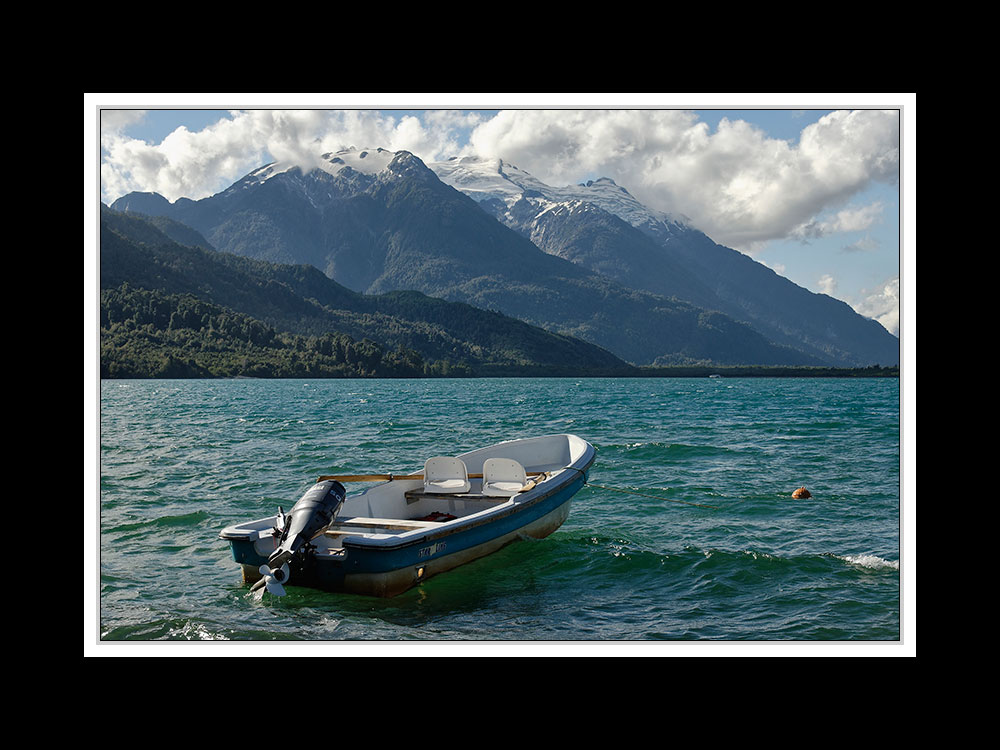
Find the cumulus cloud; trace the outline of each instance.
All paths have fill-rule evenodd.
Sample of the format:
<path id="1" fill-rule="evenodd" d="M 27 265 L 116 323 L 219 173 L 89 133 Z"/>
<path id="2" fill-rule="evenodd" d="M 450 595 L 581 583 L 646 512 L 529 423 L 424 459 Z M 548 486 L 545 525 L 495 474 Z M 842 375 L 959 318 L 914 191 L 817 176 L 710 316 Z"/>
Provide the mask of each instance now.
<path id="1" fill-rule="evenodd" d="M 896 277 L 888 280 L 875 290 L 865 290 L 863 299 L 853 306 L 858 313 L 875 320 L 882 324 L 888 331 L 896 336 L 900 336 L 900 295 L 899 278 Z"/>
<path id="2" fill-rule="evenodd" d="M 879 200 L 868 205 L 848 207 L 836 212 L 831 216 L 813 219 L 793 230 L 791 235 L 800 239 L 818 239 L 835 233 L 844 232 L 864 231 L 875 225 L 882 215 L 883 206 Z"/>
<path id="3" fill-rule="evenodd" d="M 100 116 L 100 125 L 102 133 L 108 133 L 117 132 L 131 125 L 133 125 L 144 120 L 146 116 L 146 110 L 110 110 L 106 109 L 101 111 Z"/>
<path id="4" fill-rule="evenodd" d="M 271 160 L 292 163 L 308 170 L 318 165 L 321 154 L 349 147 L 409 150 L 428 160 L 443 159 L 460 151 L 459 131 L 480 124 L 482 115 L 452 111 L 428 112 L 422 119 L 411 115 L 358 110 L 255 110 L 230 112 L 229 117 L 195 133 L 181 126 L 156 145 L 127 136 L 122 131 L 136 113 L 107 111 L 102 113 L 102 199 L 109 202 L 133 190 L 157 192 L 172 201 L 182 196 L 197 199 L 216 193 L 244 175 Z"/>
<path id="5" fill-rule="evenodd" d="M 843 247 L 844 252 L 872 252 L 878 250 L 880 246 L 879 242 L 875 239 L 868 235 L 867 235 Z"/>
<path id="6" fill-rule="evenodd" d="M 834 277 L 829 274 L 822 275 L 818 281 L 818 286 L 824 294 L 834 296 L 837 288 L 837 283 Z"/>
<path id="7" fill-rule="evenodd" d="M 132 190 L 157 192 L 172 200 L 183 196 L 197 199 L 216 192 L 259 164 L 267 149 L 272 146 L 280 150 L 282 140 L 267 138 L 262 142 L 254 140 L 261 132 L 254 118 L 238 117 L 223 120 L 196 133 L 181 127 L 171 133 L 159 144 L 151 144 L 125 135 L 119 127 L 104 127 L 105 119 L 102 115 L 101 147 L 102 151 L 101 174 L 102 198 L 110 201 Z M 108 119 L 113 123 L 119 122 L 120 118 L 114 116 Z"/>
<path id="8" fill-rule="evenodd" d="M 814 232 L 835 230 L 832 225 L 818 225 L 815 216 L 842 207 L 851 197 L 875 181 L 897 182 L 899 169 L 899 117 L 896 111 L 864 110 L 832 112 L 802 131 L 798 144 L 772 137 L 743 120 L 722 119 L 714 133 L 694 113 L 682 111 L 503 111 L 473 132 L 472 143 L 480 154 L 502 158 L 527 169 L 545 182 L 564 183 L 583 171 L 610 176 L 644 202 L 661 210 L 687 215 L 702 230 L 723 244 L 745 250 L 769 240 L 792 236 L 810 226 Z M 843 224 L 872 219 L 879 207 L 843 211 L 836 220 Z"/>
<path id="9" fill-rule="evenodd" d="M 840 232 L 864 232 L 882 221 L 882 202 L 851 203 L 875 182 L 894 184 L 900 179 L 899 112 L 891 110 L 836 110 L 803 129 L 797 141 L 775 138 L 742 119 L 722 119 L 714 131 L 694 112 L 681 110 L 559 110 L 522 109 L 493 112 L 456 110 L 398 111 L 297 109 L 233 111 L 213 125 L 196 132 L 180 127 L 157 144 L 127 136 L 129 126 L 147 116 L 142 110 L 101 110 L 101 199 L 108 203 L 131 191 L 156 191 L 172 201 L 182 196 L 197 199 L 219 192 L 252 170 L 271 160 L 292 162 L 307 169 L 315 166 L 323 153 L 352 147 L 411 151 L 427 162 L 468 155 L 505 159 L 551 185 L 564 185 L 591 177 L 609 176 L 651 207 L 686 217 L 718 243 L 749 253 L 777 239 L 817 240 Z M 854 308 L 899 333 L 898 283 L 896 279 L 869 293 Z M 877 241 L 868 235 L 842 248 L 846 251 L 875 250 Z M 819 289 L 832 294 L 838 283 L 829 275 L 819 282 Z"/>
<path id="10" fill-rule="evenodd" d="M 464 141 L 464 133 L 482 123 L 486 117 L 480 113 L 451 110 L 432 110 L 425 112 L 421 118 L 410 115 L 403 115 L 387 135 L 388 149 L 393 150 L 407 150 L 417 155 L 425 161 L 431 162 L 471 153 L 469 146 Z"/>
<path id="11" fill-rule="evenodd" d="M 870 226 L 881 215 L 882 205 L 849 206 L 850 199 L 875 181 L 895 182 L 899 171 L 899 112 L 875 110 L 834 111 L 803 130 L 797 143 L 775 138 L 743 120 L 723 119 L 714 132 L 694 112 L 678 110 L 521 110 L 490 112 L 446 110 L 412 113 L 357 110 L 251 110 L 230 113 L 230 117 L 196 133 L 180 128 L 156 145 L 124 136 L 125 113 L 107 113 L 102 122 L 102 197 L 109 201 L 131 190 L 153 190 L 172 200 L 182 196 L 197 198 L 217 192 L 272 157 L 311 167 L 321 153 L 351 146 L 410 150 L 427 162 L 468 154 L 504 159 L 557 186 L 592 176 L 609 176 L 653 208 L 689 217 L 697 227 L 722 244 L 749 252 L 770 240 L 789 237 L 808 238 Z"/>

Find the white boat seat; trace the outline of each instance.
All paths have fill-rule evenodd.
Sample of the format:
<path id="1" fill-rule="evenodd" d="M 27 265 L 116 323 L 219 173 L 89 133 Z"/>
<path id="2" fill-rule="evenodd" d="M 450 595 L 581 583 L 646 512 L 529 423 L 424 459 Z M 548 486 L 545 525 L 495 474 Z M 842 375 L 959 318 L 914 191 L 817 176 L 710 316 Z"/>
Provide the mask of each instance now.
<path id="1" fill-rule="evenodd" d="M 441 494 L 457 494 L 468 493 L 471 488 L 466 465 L 462 460 L 454 457 L 433 457 L 426 461 L 424 467 L 424 488 L 425 492 Z"/>
<path id="2" fill-rule="evenodd" d="M 501 458 L 489 458 L 484 461 L 483 468 L 483 475 L 482 494 L 489 496 L 512 496 L 521 492 L 527 482 L 527 476 L 525 470 L 521 464 L 513 459 Z"/>

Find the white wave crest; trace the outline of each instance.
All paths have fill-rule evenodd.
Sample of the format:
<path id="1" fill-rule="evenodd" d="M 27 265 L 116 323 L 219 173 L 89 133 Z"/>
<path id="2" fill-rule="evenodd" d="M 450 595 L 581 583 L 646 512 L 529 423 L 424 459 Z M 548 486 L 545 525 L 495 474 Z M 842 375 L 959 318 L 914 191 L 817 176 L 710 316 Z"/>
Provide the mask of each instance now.
<path id="1" fill-rule="evenodd" d="M 838 556 L 850 564 L 871 569 L 888 569 L 899 570 L 899 562 L 884 559 L 875 555 L 868 554 L 854 555 Z"/>

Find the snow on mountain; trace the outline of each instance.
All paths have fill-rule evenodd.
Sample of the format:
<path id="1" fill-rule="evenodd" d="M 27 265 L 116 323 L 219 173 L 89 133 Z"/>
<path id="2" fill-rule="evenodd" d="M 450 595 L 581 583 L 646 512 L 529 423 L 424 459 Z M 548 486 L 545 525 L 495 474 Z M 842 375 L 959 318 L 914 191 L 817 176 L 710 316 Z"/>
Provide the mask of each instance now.
<path id="1" fill-rule="evenodd" d="M 317 166 L 330 175 L 335 175 L 348 166 L 358 172 L 369 175 L 374 175 L 384 170 L 397 154 L 381 148 L 360 150 L 353 147 L 348 149 L 323 154 Z M 262 183 L 301 165 L 291 161 L 281 161 L 268 164 L 249 173 L 245 179 L 250 182 Z"/>
<path id="2" fill-rule="evenodd" d="M 619 349 L 624 345 L 619 324 L 630 320 L 633 350 L 615 352 L 635 361 L 649 361 L 680 348 L 676 322 L 649 325 L 659 307 L 644 307 L 647 293 L 725 315 L 783 347 L 793 347 L 808 356 L 848 366 L 898 362 L 898 340 L 831 298 L 810 293 L 737 251 L 719 246 L 685 220 L 650 209 L 607 177 L 555 188 L 503 160 L 468 157 L 426 164 L 407 150 L 351 149 L 314 156 L 305 166 L 278 162 L 262 166 L 217 195 L 197 201 L 180 199 L 173 205 L 159 195 L 128 194 L 111 207 L 169 217 L 193 227 L 219 250 L 275 262 L 313 265 L 354 290 L 413 289 L 503 311 L 515 291 L 539 312 L 531 321 L 570 332 L 603 331 L 602 347 Z M 537 284 L 522 286 L 520 276 L 495 286 L 479 283 L 494 248 L 503 248 L 502 268 L 521 267 L 528 258 L 555 283 L 539 298 Z M 593 285 L 616 284 L 643 294 L 615 294 L 616 313 L 591 308 L 594 296 L 573 297 L 582 288 L 572 265 L 594 274 Z M 716 352 L 706 330 L 698 346 L 682 355 L 690 358 L 743 356 L 745 361 L 778 361 L 769 353 L 752 353 L 731 341 Z M 376 204 L 390 195 L 400 198 L 390 211 L 369 211 L 367 203 L 349 200 L 364 193 Z M 473 269 L 467 289 L 455 280 L 456 263 Z M 570 262 L 556 274 L 537 252 Z M 570 318 L 552 301 L 576 299 Z M 469 210 L 468 198 L 478 201 L 484 211 Z M 508 313 L 522 316 L 527 308 L 515 306 Z M 506 226 L 498 231 L 489 216 Z M 650 336 L 666 336 L 654 344 Z"/>
<path id="3" fill-rule="evenodd" d="M 320 168 L 331 174 L 336 174 L 346 166 L 365 174 L 374 175 L 386 169 L 398 153 L 379 148 L 359 150 L 353 147 L 348 149 L 324 154 Z"/>
<path id="4" fill-rule="evenodd" d="M 427 164 L 443 182 L 468 195 L 478 202 L 497 197 L 509 205 L 521 198 L 526 189 L 540 191 L 548 187 L 527 173 L 507 164 L 500 159 L 485 159 L 477 157 L 454 157 L 444 162 L 434 162 Z M 513 174 L 518 179 L 513 179 L 509 173 Z"/>
<path id="5" fill-rule="evenodd" d="M 579 184 L 556 187 L 545 184 L 527 172 L 501 159 L 488 159 L 477 157 L 455 157 L 445 161 L 425 164 L 444 182 L 477 201 L 498 200 L 510 210 L 518 201 L 525 200 L 531 203 L 537 216 L 555 210 L 581 211 L 592 205 L 612 213 L 632 225 L 664 239 L 677 231 L 689 228 L 686 219 L 651 209 L 640 202 L 625 189 L 606 177 Z M 332 176 L 347 167 L 366 175 L 373 176 L 385 171 L 400 153 L 381 148 L 359 149 L 353 148 L 322 154 L 317 167 Z M 274 162 L 251 172 L 242 184 L 262 183 L 297 166 L 291 162 Z"/>
<path id="6" fill-rule="evenodd" d="M 545 184 L 527 172 L 500 159 L 485 159 L 477 157 L 461 157 L 427 164 L 441 180 L 480 202 L 495 199 L 507 204 L 508 212 L 519 200 L 528 199 L 540 214 L 559 205 L 572 210 L 579 210 L 587 204 L 592 204 L 615 215 L 636 227 L 661 237 L 688 228 L 689 221 L 685 218 L 654 210 L 642 204 L 624 188 L 617 185 L 612 179 L 604 177 L 579 184 L 556 187 Z"/>

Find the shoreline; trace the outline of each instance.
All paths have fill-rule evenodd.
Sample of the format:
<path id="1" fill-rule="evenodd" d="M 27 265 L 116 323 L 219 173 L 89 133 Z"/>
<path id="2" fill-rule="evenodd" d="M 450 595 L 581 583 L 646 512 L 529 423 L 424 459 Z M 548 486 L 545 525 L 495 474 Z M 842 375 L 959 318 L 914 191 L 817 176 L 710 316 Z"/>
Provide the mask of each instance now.
<path id="1" fill-rule="evenodd" d="M 620 379 L 663 378 L 855 378 L 900 378 L 899 366 L 883 367 L 878 365 L 860 368 L 821 367 L 807 366 L 749 366 L 695 366 L 637 367 L 631 370 L 618 372 L 587 372 L 583 373 L 543 371 L 529 372 L 472 372 L 450 375 L 399 376 L 358 376 L 348 377 L 299 375 L 286 377 L 257 377 L 245 375 L 209 377 L 100 377 L 100 380 L 116 381 L 135 380 L 371 380 L 503 379 L 556 378 L 597 379 L 616 378 Z"/>

